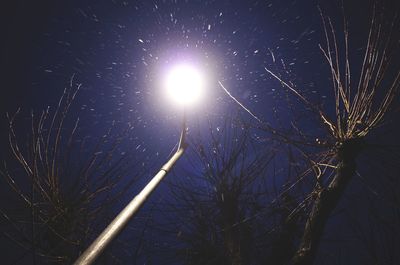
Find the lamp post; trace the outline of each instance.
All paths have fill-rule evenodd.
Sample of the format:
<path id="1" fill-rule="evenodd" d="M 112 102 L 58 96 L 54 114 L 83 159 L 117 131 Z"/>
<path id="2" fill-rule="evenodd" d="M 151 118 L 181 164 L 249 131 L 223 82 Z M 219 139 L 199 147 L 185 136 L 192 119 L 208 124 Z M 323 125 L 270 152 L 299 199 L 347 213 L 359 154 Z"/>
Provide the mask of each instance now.
<path id="1" fill-rule="evenodd" d="M 187 105 L 194 103 L 201 95 L 203 87 L 203 81 L 200 74 L 192 67 L 185 65 L 180 65 L 173 68 L 167 76 L 165 85 L 169 96 L 178 104 L 182 105 L 184 109 L 183 114 L 182 128 L 178 148 L 174 155 L 164 164 L 156 175 L 152 179 L 129 203 L 114 219 L 81 255 L 75 262 L 74 265 L 85 265 L 92 264 L 102 253 L 112 241 L 122 230 L 139 210 L 146 200 L 183 154 L 186 148 L 186 142 L 185 142 L 187 130 L 185 109 Z"/>

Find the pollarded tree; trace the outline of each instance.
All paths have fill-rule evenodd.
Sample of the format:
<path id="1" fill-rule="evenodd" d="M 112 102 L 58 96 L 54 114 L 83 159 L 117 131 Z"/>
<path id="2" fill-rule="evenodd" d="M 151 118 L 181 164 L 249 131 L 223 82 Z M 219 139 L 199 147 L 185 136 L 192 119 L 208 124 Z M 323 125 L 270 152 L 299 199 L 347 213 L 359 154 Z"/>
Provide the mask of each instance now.
<path id="1" fill-rule="evenodd" d="M 311 208 L 305 223 L 304 229 L 298 249 L 292 260 L 292 264 L 299 265 L 312 264 L 314 260 L 323 235 L 325 226 L 342 197 L 346 188 L 355 174 L 357 169 L 356 160 L 360 153 L 373 144 L 368 141 L 368 136 L 384 124 L 389 113 L 392 102 L 396 99 L 400 86 L 400 68 L 395 60 L 399 46 L 398 32 L 399 20 L 397 16 L 391 16 L 380 6 L 376 4 L 374 7 L 363 59 L 359 70 L 355 70 L 350 59 L 355 51 L 349 48 L 349 37 L 346 20 L 344 24 L 343 37 L 343 46 L 338 37 L 331 20 L 321 15 L 325 31 L 326 43 L 325 47 L 319 46 L 328 64 L 331 74 L 333 93 L 334 117 L 329 116 L 327 111 L 310 102 L 299 89 L 270 70 L 266 70 L 319 117 L 321 126 L 326 129 L 328 136 L 323 139 L 317 139 L 315 143 L 323 149 L 322 153 L 309 155 L 315 185 L 310 194 Z M 308 139 L 304 141 L 309 143 L 313 141 Z M 354 72 L 360 75 L 355 77 Z"/>
<path id="2" fill-rule="evenodd" d="M 277 158 L 278 151 L 286 148 L 284 144 L 276 143 L 264 144 L 260 149 L 260 142 L 254 138 L 254 130 L 242 122 L 240 118 L 226 117 L 219 127 L 210 121 L 208 131 L 202 137 L 191 135 L 193 139 L 189 145 L 186 167 L 176 169 L 176 176 L 168 178 L 171 197 L 163 201 L 159 211 L 163 213 L 163 220 L 158 220 L 152 229 L 165 236 L 162 241 L 158 240 L 157 253 L 163 253 L 175 262 L 186 264 L 262 264 L 268 261 L 277 263 L 289 259 L 287 253 L 294 253 L 293 234 L 298 234 L 297 217 L 286 223 L 287 218 L 297 205 L 297 200 L 290 194 L 295 190 L 290 190 L 285 187 L 276 189 L 271 187 L 275 183 L 285 183 L 286 172 L 275 172 L 275 163 L 282 162 L 282 154 Z M 168 263 L 166 258 L 163 262 Z M 154 204 L 159 206 L 160 202 Z"/>
<path id="3" fill-rule="evenodd" d="M 136 170 L 136 176 L 127 181 L 123 178 L 134 171 L 136 166 L 133 157 L 121 150 L 121 143 L 127 140 L 132 131 L 130 127 L 119 133 L 112 127 L 101 137 L 97 140 L 79 136 L 79 118 L 72 123 L 69 117 L 72 103 L 80 87 L 71 80 L 70 87 L 66 88 L 55 110 L 47 109 L 38 116 L 32 114 L 30 129 L 26 136 L 18 131 L 17 114 L 9 117 L 9 141 L 10 155 L 1 171 L 3 178 L 8 184 L 7 201 L 15 200 L 11 207 L 4 200 L 0 209 L 3 219 L 2 234 L 15 244 L 21 254 L 13 258 L 13 262 L 30 260 L 32 264 L 54 263 L 61 264 L 70 264 L 93 238 L 112 216 L 112 208 L 132 185 L 141 173 Z M 108 257 L 112 257 L 110 251 Z M 124 187 L 120 186 L 123 181 Z"/>

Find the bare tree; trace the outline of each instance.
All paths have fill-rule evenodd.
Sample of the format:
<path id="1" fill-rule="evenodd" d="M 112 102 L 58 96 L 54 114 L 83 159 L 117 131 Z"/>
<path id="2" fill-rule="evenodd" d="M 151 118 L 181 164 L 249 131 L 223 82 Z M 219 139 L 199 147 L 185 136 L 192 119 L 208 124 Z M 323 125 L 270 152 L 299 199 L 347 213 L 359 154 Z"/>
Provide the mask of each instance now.
<path id="1" fill-rule="evenodd" d="M 297 200 L 291 196 L 292 189 L 282 188 L 275 185 L 280 186 L 288 176 L 275 171 L 274 164 L 283 158 L 276 158 L 279 149 L 284 147 L 281 143 L 264 145 L 260 149 L 260 142 L 254 138 L 254 129 L 240 121 L 239 117 L 226 117 L 223 123 L 218 125 L 210 121 L 207 133 L 202 136 L 192 136 L 189 152 L 185 158 L 187 167 L 175 169 L 177 177 L 169 177 L 170 198 L 166 198 L 161 202 L 156 202 L 162 215 L 150 229 L 157 231 L 158 239 L 157 253 L 163 256 L 163 262 L 167 263 L 171 259 L 171 263 L 178 262 L 186 264 L 260 264 L 288 259 L 288 249 L 294 250 L 292 234 L 296 234 L 298 230 L 297 219 L 286 222 L 287 217 L 297 206 Z M 278 252 L 277 244 L 281 247 Z M 280 251 L 285 247 L 285 252 Z"/>
<path id="2" fill-rule="evenodd" d="M 125 142 L 131 132 L 129 127 L 122 132 L 116 133 L 113 127 L 97 140 L 79 136 L 79 118 L 72 123 L 68 118 L 69 112 L 80 86 L 74 83 L 72 77 L 70 86 L 65 89 L 54 112 L 49 108 L 37 116 L 32 113 L 30 133 L 26 136 L 17 131 L 16 120 L 19 110 L 15 115 L 9 116 L 9 145 L 12 157 L 5 162 L 1 174 L 11 190 L 10 194 L 14 196 L 17 201 L 14 205 L 19 205 L 18 210 L 12 209 L 6 209 L 7 204 L 3 204 L 1 211 L 2 216 L 6 222 L 2 229 L 2 233 L 21 248 L 21 254 L 13 261 L 29 259 L 30 252 L 32 264 L 40 264 L 50 262 L 68 264 L 81 252 L 86 245 L 98 232 L 110 218 L 111 208 L 131 186 L 140 174 L 140 171 L 136 171 L 136 176 L 127 181 L 123 178 L 129 173 L 131 175 L 135 166 L 133 157 L 127 153 L 121 154 L 121 143 Z M 124 187 L 118 185 L 124 179 Z"/>
<path id="3" fill-rule="evenodd" d="M 326 38 L 326 46 L 320 48 L 330 68 L 334 98 L 335 113 L 333 118 L 329 118 L 328 112 L 323 110 L 317 105 L 311 103 L 301 91 L 268 69 L 265 69 L 319 117 L 321 123 L 328 133 L 327 139 L 317 139 L 317 143 L 327 150 L 318 155 L 309 155 L 315 178 L 315 186 L 310 194 L 312 201 L 311 209 L 308 215 L 298 249 L 292 260 L 292 265 L 313 264 L 324 230 L 325 226 L 334 210 L 343 196 L 344 192 L 350 181 L 356 173 L 356 158 L 369 144 L 367 136 L 378 127 L 385 123 L 385 119 L 390 109 L 391 104 L 398 93 L 400 86 L 400 71 L 397 64 L 393 59 L 399 44 L 396 30 L 399 22 L 396 16 L 388 21 L 388 15 L 382 7 L 374 6 L 363 62 L 359 71 L 354 71 L 350 63 L 350 58 L 353 51 L 349 47 L 349 37 L 346 20 L 344 24 L 342 46 L 334 28 L 332 21 L 321 14 Z M 354 82 L 356 72 L 360 73 L 358 80 Z M 344 47 L 342 52 L 339 47 Z"/>

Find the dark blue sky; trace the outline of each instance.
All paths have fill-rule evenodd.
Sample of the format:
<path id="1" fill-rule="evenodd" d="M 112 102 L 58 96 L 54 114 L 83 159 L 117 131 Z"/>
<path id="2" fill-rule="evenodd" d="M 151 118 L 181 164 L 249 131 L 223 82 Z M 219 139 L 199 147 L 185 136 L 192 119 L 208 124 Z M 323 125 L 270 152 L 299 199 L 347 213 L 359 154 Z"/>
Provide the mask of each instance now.
<path id="1" fill-rule="evenodd" d="M 163 163 L 178 139 L 180 127 L 180 111 L 160 97 L 158 83 L 163 69 L 182 61 L 191 61 L 202 66 L 210 73 L 208 97 L 203 105 L 189 112 L 189 128 L 202 128 L 206 115 L 217 122 L 229 113 L 237 109 L 237 105 L 218 87 L 218 81 L 222 82 L 233 95 L 263 120 L 273 124 L 283 125 L 293 117 L 286 105 L 285 95 L 280 86 L 263 68 L 267 67 L 274 71 L 283 71 L 282 62 L 286 67 L 284 75 L 314 102 L 323 105 L 332 98 L 328 67 L 317 45 L 325 43 L 318 5 L 326 15 L 334 16 L 334 21 L 340 31 L 341 21 L 340 1 L 329 0 L 285 1 L 274 0 L 260 1 L 122 1 L 118 0 L 98 1 L 28 1 L 18 0 L 1 8 L 1 95 L 0 111 L 2 128 L 6 126 L 5 111 L 13 112 L 20 106 L 26 118 L 32 108 L 38 112 L 50 105 L 54 106 L 73 75 L 76 83 L 82 84 L 82 88 L 75 103 L 73 115 L 80 116 L 83 133 L 99 137 L 115 121 L 123 127 L 128 123 L 133 125 L 135 137 L 126 148 L 134 151 L 147 164 L 150 160 L 155 168 Z M 349 19 L 351 45 L 355 51 L 354 56 L 361 56 L 367 33 L 371 1 L 345 1 L 346 14 Z M 6 136 L 6 130 L 1 129 L 2 144 Z M 278 120 L 274 114 L 275 110 L 281 115 Z M 313 127 L 306 129 L 318 134 Z M 251 121 L 251 116 L 243 115 Z"/>
<path id="2" fill-rule="evenodd" d="M 321 21 L 317 8 L 318 4 L 328 15 L 338 15 L 338 5 L 335 1 L 84 1 L 42 1 L 36 4 L 29 1 L 17 1 L 7 8 L 3 8 L 2 74 L 5 94 L 2 110 L 9 110 L 16 106 L 37 107 L 54 102 L 72 75 L 76 73 L 76 80 L 88 92 L 81 96 L 89 107 L 93 107 L 98 115 L 106 115 L 105 120 L 122 120 L 128 117 L 138 123 L 140 118 L 148 117 L 140 122 L 146 123 L 160 115 L 151 104 L 157 101 L 148 97 L 156 91 L 155 83 L 158 75 L 157 68 L 179 60 L 183 57 L 190 60 L 206 60 L 215 75 L 212 90 L 218 90 L 215 80 L 222 80 L 234 94 L 260 110 L 270 101 L 272 84 L 263 67 L 272 65 L 271 51 L 278 58 L 283 60 L 296 78 L 301 76 L 299 84 L 308 86 L 312 79 L 316 80 L 321 73 L 315 71 L 322 63 L 322 55 L 317 45 L 323 41 Z M 355 29 L 368 19 L 359 16 L 368 10 L 368 3 L 358 7 L 358 1 L 347 3 L 350 16 L 357 22 Z M 323 96 L 320 88 L 313 88 Z M 135 113 L 133 118 L 129 113 L 130 109 Z"/>
<path id="3" fill-rule="evenodd" d="M 222 117 L 232 103 L 220 90 L 216 81 L 221 80 L 231 92 L 264 119 L 270 119 L 277 85 L 265 71 L 263 66 L 274 67 L 272 53 L 277 61 L 282 59 L 292 74 L 291 78 L 307 91 L 318 94 L 317 100 L 323 100 L 328 92 L 314 85 L 322 73 L 314 71 L 324 64 L 317 45 L 322 41 L 322 28 L 316 1 L 208 1 L 94 1 L 90 2 L 74 1 L 62 2 L 42 1 L 38 4 L 27 1 L 18 1 L 5 10 L 2 49 L 2 66 L 3 84 L 2 111 L 11 111 L 19 105 L 28 112 L 32 108 L 39 110 L 48 105 L 53 105 L 73 74 L 77 83 L 82 83 L 82 91 L 79 96 L 79 104 L 85 108 L 81 115 L 88 115 L 105 126 L 115 120 L 122 123 L 131 122 L 147 136 L 151 135 L 155 141 L 163 141 L 164 136 L 153 134 L 153 130 L 170 132 L 177 113 L 156 94 L 158 90 L 157 81 L 161 73 L 159 69 L 183 60 L 191 60 L 204 64 L 206 69 L 213 73 L 209 88 L 211 92 L 207 101 L 212 114 Z M 337 4 L 333 1 L 323 1 L 320 6 L 329 14 L 337 14 Z M 204 110 L 197 110 L 196 115 L 204 116 Z"/>

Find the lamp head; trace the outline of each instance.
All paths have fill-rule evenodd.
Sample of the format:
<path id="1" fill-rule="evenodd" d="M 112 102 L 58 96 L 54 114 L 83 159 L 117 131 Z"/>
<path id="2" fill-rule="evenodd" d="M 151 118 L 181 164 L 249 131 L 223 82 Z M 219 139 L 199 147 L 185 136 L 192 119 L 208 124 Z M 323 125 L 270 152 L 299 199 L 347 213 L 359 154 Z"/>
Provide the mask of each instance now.
<path id="1" fill-rule="evenodd" d="M 196 68 L 191 65 L 185 64 L 179 64 L 170 69 L 166 76 L 165 83 L 166 91 L 169 97 L 175 102 L 180 105 L 184 106 L 191 105 L 197 102 L 202 96 L 204 92 L 204 80 L 202 75 Z"/>

